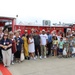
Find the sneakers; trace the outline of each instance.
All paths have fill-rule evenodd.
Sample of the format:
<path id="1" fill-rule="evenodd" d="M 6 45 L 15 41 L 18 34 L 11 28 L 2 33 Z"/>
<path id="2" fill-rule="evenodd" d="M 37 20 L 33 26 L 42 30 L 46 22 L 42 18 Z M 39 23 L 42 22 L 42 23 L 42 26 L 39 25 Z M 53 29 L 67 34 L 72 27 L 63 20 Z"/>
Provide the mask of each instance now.
<path id="1" fill-rule="evenodd" d="M 48 57 L 44 56 L 45 59 Z"/>
<path id="2" fill-rule="evenodd" d="M 18 62 L 19 63 L 21 63 L 20 59 Z"/>
<path id="3" fill-rule="evenodd" d="M 36 60 L 35 56 L 33 59 Z"/>
<path id="4" fill-rule="evenodd" d="M 37 59 L 37 56 L 34 57 Z"/>
<path id="5" fill-rule="evenodd" d="M 30 60 L 30 57 L 25 57 L 26 60 Z"/>
<path id="6" fill-rule="evenodd" d="M 14 62 L 11 62 L 12 65 L 14 65 Z"/>
<path id="7" fill-rule="evenodd" d="M 28 60 L 30 60 L 30 57 L 28 57 Z"/>
<path id="8" fill-rule="evenodd" d="M 40 56 L 40 59 L 42 59 L 42 56 Z"/>
<path id="9" fill-rule="evenodd" d="M 71 56 L 72 58 L 75 57 L 74 55 Z"/>
<path id="10" fill-rule="evenodd" d="M 18 63 L 18 60 L 14 61 L 17 63 Z"/>
<path id="11" fill-rule="evenodd" d="M 6 67 L 6 64 L 3 66 Z"/>
<path id="12" fill-rule="evenodd" d="M 30 61 L 31 60 L 34 58 L 30 57 Z"/>

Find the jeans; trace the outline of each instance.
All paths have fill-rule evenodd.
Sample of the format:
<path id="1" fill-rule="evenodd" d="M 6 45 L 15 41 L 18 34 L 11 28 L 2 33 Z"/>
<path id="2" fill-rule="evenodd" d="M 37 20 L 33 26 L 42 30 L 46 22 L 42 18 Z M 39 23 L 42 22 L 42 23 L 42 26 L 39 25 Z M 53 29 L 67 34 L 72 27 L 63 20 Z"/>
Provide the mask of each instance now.
<path id="1" fill-rule="evenodd" d="M 41 49 L 40 45 L 35 45 L 35 55 L 38 56 L 38 52 L 39 52 L 39 56 L 41 56 Z"/>

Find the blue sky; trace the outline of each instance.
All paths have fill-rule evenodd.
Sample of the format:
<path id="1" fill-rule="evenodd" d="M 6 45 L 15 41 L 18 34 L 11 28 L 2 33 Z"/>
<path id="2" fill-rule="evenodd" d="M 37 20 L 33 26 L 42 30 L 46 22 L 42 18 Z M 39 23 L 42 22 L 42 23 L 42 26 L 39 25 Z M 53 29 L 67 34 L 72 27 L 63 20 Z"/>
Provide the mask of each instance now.
<path id="1" fill-rule="evenodd" d="M 17 21 L 32 22 L 36 22 L 37 19 L 37 23 L 40 24 L 42 23 L 42 20 L 51 20 L 52 24 L 53 22 L 57 22 L 58 23 L 59 21 L 69 23 L 67 22 L 71 23 L 70 22 L 74 23 L 75 21 L 75 0 L 0 0 L 0 15 L 3 16 L 7 16 L 16 17 L 14 16 L 18 15 Z"/>

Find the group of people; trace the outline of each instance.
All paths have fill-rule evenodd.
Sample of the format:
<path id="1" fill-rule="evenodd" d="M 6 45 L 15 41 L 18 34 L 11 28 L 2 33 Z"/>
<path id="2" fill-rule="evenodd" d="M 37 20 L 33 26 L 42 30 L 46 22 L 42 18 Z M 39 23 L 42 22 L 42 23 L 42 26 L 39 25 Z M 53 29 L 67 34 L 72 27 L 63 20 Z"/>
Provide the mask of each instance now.
<path id="1" fill-rule="evenodd" d="M 14 61 L 18 63 L 20 63 L 21 62 L 20 57 L 21 57 L 21 53 L 24 53 L 24 56 L 26 60 L 33 60 L 31 59 L 35 60 L 39 57 L 40 59 L 45 58 L 45 59 L 50 56 L 54 56 L 63 57 L 63 56 L 67 58 L 70 57 L 74 57 L 75 55 L 75 32 L 70 30 L 66 33 L 65 33 L 61 31 L 58 32 L 58 33 L 55 31 L 51 33 L 50 33 L 49 29 L 48 31 L 45 31 L 44 29 L 38 34 L 39 33 L 35 30 L 29 34 L 28 35 L 28 31 L 26 29 L 24 33 L 25 34 L 21 34 L 21 30 L 19 29 L 13 32 L 11 31 L 9 32 L 7 28 L 4 32 L 1 27 L 0 29 L 0 59 L 2 59 L 4 66 L 8 66 L 7 67 L 11 65 L 9 64 L 14 64 Z"/>

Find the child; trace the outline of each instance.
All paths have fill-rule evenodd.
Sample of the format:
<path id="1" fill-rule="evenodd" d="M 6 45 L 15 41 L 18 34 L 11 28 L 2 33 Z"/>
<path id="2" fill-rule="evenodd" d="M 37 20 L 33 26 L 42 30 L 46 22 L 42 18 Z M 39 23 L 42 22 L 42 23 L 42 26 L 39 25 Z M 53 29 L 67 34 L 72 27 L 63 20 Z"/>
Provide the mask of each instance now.
<path id="1" fill-rule="evenodd" d="M 59 51 L 59 57 L 62 57 L 63 47 L 64 45 L 63 38 L 60 38 L 59 45 L 58 43 Z"/>
<path id="2" fill-rule="evenodd" d="M 73 34 L 73 45 L 75 45 L 75 34 Z"/>
<path id="3" fill-rule="evenodd" d="M 73 38 L 74 37 L 70 36 L 69 43 L 69 57 L 73 56 L 72 55 L 73 47 Z"/>
<path id="4" fill-rule="evenodd" d="M 72 57 L 74 57 L 75 55 L 75 33 L 73 36 L 73 46 Z"/>
<path id="5" fill-rule="evenodd" d="M 75 45 L 73 46 L 72 57 L 75 57 Z"/>
<path id="6" fill-rule="evenodd" d="M 69 44 L 68 37 L 66 37 L 66 40 L 64 42 L 64 49 L 63 52 L 65 49 L 67 54 L 66 57 L 70 56 L 69 55 Z"/>
<path id="7" fill-rule="evenodd" d="M 54 56 L 57 56 L 57 51 L 58 45 L 58 41 L 56 36 L 54 36 L 53 41 L 53 48 L 52 48 L 54 51 Z"/>

